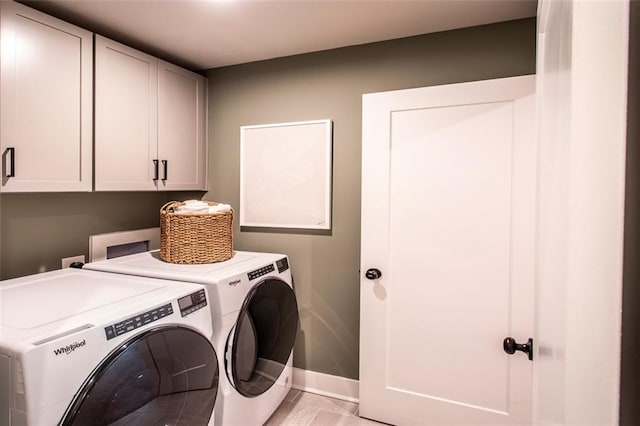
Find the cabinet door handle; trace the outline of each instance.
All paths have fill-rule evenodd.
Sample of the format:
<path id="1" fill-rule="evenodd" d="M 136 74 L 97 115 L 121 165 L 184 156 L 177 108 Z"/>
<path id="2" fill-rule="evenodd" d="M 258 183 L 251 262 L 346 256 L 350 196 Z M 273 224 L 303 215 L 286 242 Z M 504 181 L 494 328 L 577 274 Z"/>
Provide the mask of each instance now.
<path id="1" fill-rule="evenodd" d="M 165 181 L 168 179 L 168 161 L 166 160 L 162 160 L 163 168 L 163 176 L 162 180 Z"/>
<path id="2" fill-rule="evenodd" d="M 159 176 L 159 163 L 157 159 L 153 159 L 155 160 L 152 160 L 154 165 L 154 175 L 153 179 L 154 181 L 158 180 Z"/>
<path id="3" fill-rule="evenodd" d="M 9 166 L 6 175 L 7 179 L 9 177 L 15 177 L 15 148 L 13 147 L 8 147 L 6 151 L 7 151 L 7 155 L 9 159 Z"/>

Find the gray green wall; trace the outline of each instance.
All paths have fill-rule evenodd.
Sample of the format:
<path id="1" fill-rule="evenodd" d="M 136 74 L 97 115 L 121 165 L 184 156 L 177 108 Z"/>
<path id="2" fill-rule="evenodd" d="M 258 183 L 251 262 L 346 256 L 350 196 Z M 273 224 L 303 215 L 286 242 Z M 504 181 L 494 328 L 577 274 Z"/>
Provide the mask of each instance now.
<path id="1" fill-rule="evenodd" d="M 93 234 L 159 226 L 159 209 L 167 200 L 201 197 L 203 193 L 133 192 L 115 192 L 111 193 L 38 193 L 0 194 L 0 232 L 2 244 L 0 246 L 0 279 L 7 279 L 60 268 L 62 258 L 84 254 L 88 261 L 88 246 L 89 236 Z"/>
<path id="2" fill-rule="evenodd" d="M 235 249 L 286 253 L 290 256 L 301 318 L 301 324 L 294 352 L 294 365 L 302 369 L 358 379 L 360 220 L 361 95 L 365 93 L 530 74 L 535 73 L 535 19 L 521 20 L 302 55 L 209 70 L 209 192 L 205 198 L 239 206 L 239 126 L 246 125 L 324 119 L 333 119 L 333 227 L 331 233 L 273 230 L 240 230 L 236 221 Z"/>

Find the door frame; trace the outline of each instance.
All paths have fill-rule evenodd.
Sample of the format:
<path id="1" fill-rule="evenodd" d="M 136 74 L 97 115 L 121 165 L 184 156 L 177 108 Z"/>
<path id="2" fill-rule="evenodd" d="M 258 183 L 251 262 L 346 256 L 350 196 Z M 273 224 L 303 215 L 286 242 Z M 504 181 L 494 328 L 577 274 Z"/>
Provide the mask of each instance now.
<path id="1" fill-rule="evenodd" d="M 619 416 L 620 351 L 624 212 L 629 0 L 596 2 L 541 0 L 538 5 L 538 126 L 540 149 L 539 173 L 538 238 L 535 335 L 537 361 L 534 365 L 533 423 L 543 425 L 578 424 L 617 424 Z"/>

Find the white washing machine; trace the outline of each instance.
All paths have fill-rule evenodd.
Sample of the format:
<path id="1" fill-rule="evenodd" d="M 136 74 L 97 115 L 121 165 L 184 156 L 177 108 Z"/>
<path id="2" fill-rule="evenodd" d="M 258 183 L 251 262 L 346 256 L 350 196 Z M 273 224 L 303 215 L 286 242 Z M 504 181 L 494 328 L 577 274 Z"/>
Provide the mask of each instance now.
<path id="1" fill-rule="evenodd" d="M 5 425 L 163 425 L 212 425 L 219 380 L 219 363 L 211 340 L 212 328 L 208 297 L 205 286 L 73 269 L 65 269 L 0 282 L 0 424 Z"/>
<path id="2" fill-rule="evenodd" d="M 213 321 L 213 340 L 220 359 L 220 368 L 227 374 L 222 374 L 219 386 L 219 398 L 215 412 L 215 424 L 223 426 L 232 425 L 262 425 L 271 415 L 283 400 L 291 386 L 292 378 L 292 352 L 298 325 L 298 312 L 287 255 L 236 251 L 231 259 L 220 263 L 192 265 L 171 264 L 160 260 L 158 251 L 150 251 L 86 264 L 83 268 L 102 271 L 202 284 L 206 285 L 209 291 Z"/>

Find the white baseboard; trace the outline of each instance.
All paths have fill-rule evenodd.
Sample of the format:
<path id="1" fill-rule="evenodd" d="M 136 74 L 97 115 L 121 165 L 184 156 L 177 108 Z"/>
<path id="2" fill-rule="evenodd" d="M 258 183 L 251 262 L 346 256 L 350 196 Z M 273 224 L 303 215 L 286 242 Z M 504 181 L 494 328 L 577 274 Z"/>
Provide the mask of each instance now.
<path id="1" fill-rule="evenodd" d="M 296 389 L 352 402 L 359 402 L 359 381 L 352 379 L 300 369 L 293 367 L 293 376 L 292 387 Z"/>

